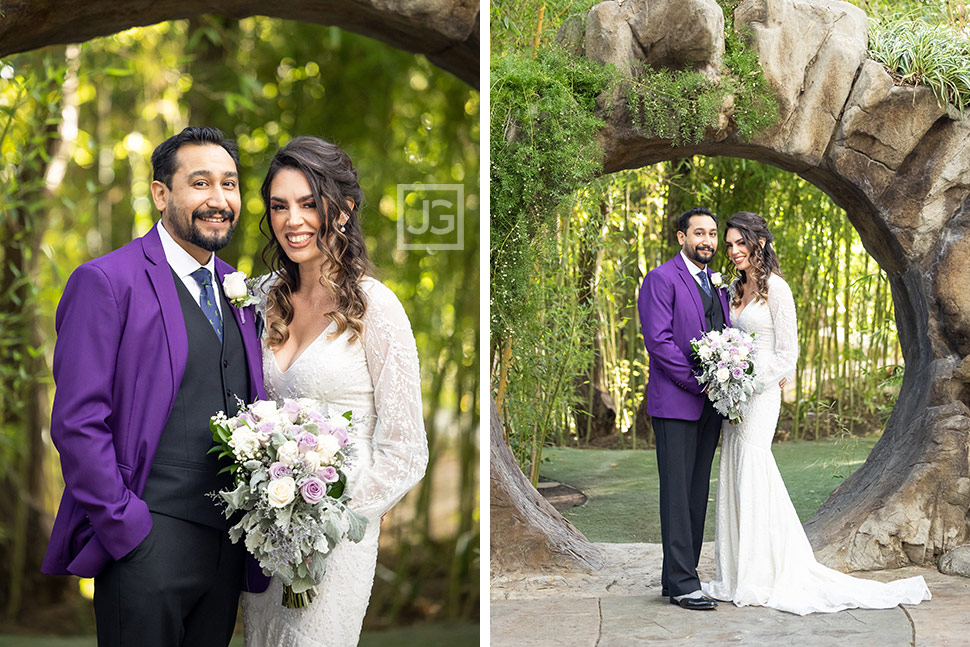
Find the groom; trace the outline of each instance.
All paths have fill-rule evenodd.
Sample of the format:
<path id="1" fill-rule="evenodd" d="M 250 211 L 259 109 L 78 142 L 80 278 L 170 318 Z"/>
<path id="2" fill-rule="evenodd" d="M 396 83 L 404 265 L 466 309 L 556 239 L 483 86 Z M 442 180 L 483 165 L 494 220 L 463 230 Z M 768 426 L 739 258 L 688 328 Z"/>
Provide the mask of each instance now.
<path id="1" fill-rule="evenodd" d="M 717 607 L 717 601 L 703 595 L 696 570 L 702 546 L 712 461 L 719 438 L 722 419 L 695 378 L 690 340 L 701 336 L 705 331 L 722 329 L 729 324 L 729 311 L 725 290 L 712 285 L 712 272 L 706 265 L 712 260 L 717 247 L 717 219 L 707 208 L 693 208 L 680 216 L 677 236 L 682 248 L 678 255 L 646 275 L 637 301 L 645 345 L 649 355 L 649 375 L 647 393 L 647 412 L 651 417 L 656 440 L 660 485 L 660 512 L 663 555 L 662 595 L 670 597 L 670 603 L 692 610 L 709 610 Z"/>
<path id="2" fill-rule="evenodd" d="M 211 647 L 230 643 L 241 589 L 260 592 L 269 584 L 239 544 L 229 542 L 225 517 L 208 494 L 229 484 L 209 449 L 213 444 L 207 421 L 220 410 L 234 416 L 237 395 L 247 401 L 263 397 L 260 347 L 252 315 L 243 317 L 224 297 L 220 282 L 232 269 L 212 254 L 228 244 L 241 212 L 236 145 L 216 129 L 192 127 L 164 141 L 153 153 L 152 197 L 162 219 L 148 234 L 113 252 L 80 266 L 70 277 L 56 313 L 57 338 L 53 368 L 56 386 L 50 434 L 60 454 L 65 488 L 42 571 L 95 578 L 95 608 L 99 646 Z"/>

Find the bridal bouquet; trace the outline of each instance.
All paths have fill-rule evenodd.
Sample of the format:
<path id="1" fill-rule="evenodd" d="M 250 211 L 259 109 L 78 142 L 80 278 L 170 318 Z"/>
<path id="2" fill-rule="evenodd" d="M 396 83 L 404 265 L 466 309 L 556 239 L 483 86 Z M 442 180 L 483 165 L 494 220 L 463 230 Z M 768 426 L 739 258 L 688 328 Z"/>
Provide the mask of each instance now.
<path id="1" fill-rule="evenodd" d="M 727 417 L 736 425 L 741 419 L 741 406 L 755 390 L 757 385 L 754 374 L 754 365 L 751 358 L 754 348 L 754 337 L 736 328 L 727 328 L 722 331 L 708 331 L 698 339 L 692 339 L 690 343 L 700 367 L 700 374 L 695 377 L 700 384 L 708 384 L 707 395 L 718 412 Z"/>
<path id="2" fill-rule="evenodd" d="M 234 489 L 221 491 L 216 496 L 224 502 L 227 518 L 238 512 L 245 513 L 228 531 L 233 544 L 245 535 L 245 547 L 257 560 L 265 573 L 279 578 L 284 584 L 282 604 L 288 608 L 302 608 L 310 603 L 325 572 L 327 555 L 343 537 L 358 543 L 363 537 L 368 519 L 348 508 L 346 471 L 354 459 L 354 446 L 349 441 L 348 429 L 352 423 L 351 411 L 340 415 L 329 414 L 327 406 L 310 399 L 285 399 L 281 408 L 273 401 L 257 401 L 248 406 L 240 402 L 239 414 L 229 419 L 222 411 L 209 420 L 216 446 L 211 450 L 232 461 L 225 469 L 234 475 Z"/>

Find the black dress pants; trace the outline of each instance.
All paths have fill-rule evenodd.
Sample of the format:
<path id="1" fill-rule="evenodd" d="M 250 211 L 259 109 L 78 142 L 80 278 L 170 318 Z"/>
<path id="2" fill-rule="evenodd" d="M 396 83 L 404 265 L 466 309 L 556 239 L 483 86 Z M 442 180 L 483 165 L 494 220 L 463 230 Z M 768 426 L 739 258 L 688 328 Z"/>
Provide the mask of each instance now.
<path id="1" fill-rule="evenodd" d="M 153 527 L 145 540 L 128 555 L 110 564 L 96 577 L 94 602 L 99 647 L 216 647 L 228 645 L 234 628 L 243 576 L 245 550 L 241 542 L 233 546 L 226 531 L 152 512 Z"/>
<path id="2" fill-rule="evenodd" d="M 700 583 L 696 570 L 702 547 L 713 457 L 718 443 L 723 418 L 714 408 L 711 402 L 706 400 L 700 420 L 695 421 L 661 418 L 653 418 L 652 423 L 656 439 L 658 467 L 660 482 L 660 513 L 663 555 L 662 586 L 672 596 L 684 595 L 700 589 Z"/>

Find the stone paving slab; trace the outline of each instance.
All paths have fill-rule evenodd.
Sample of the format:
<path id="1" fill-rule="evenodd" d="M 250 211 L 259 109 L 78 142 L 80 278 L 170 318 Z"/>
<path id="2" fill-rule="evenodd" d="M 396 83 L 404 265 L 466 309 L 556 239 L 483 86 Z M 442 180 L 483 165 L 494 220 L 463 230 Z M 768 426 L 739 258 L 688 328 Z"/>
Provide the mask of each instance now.
<path id="1" fill-rule="evenodd" d="M 600 622 L 599 600 L 595 598 L 575 599 L 561 600 L 549 599 L 518 601 L 491 602 L 490 626 L 491 644 L 521 647 L 544 647 L 554 645 L 567 645 L 571 647 L 594 647 L 599 639 Z"/>
<path id="2" fill-rule="evenodd" d="M 622 647 L 642 645 L 682 646 L 709 645 L 824 647 L 970 647 L 970 579 L 940 574 L 935 568 L 917 567 L 862 573 L 861 577 L 883 581 L 923 575 L 934 598 L 919 605 L 883 610 L 850 610 L 837 613 L 800 616 L 761 607 L 740 608 L 722 602 L 716 611 L 699 612 L 680 609 L 660 596 L 659 574 L 661 553 L 659 544 L 596 544 L 604 553 L 606 567 L 597 573 L 527 574 L 492 581 L 490 631 L 492 647 Z M 713 543 L 707 543 L 702 554 L 699 573 L 706 581 L 714 575 Z"/>

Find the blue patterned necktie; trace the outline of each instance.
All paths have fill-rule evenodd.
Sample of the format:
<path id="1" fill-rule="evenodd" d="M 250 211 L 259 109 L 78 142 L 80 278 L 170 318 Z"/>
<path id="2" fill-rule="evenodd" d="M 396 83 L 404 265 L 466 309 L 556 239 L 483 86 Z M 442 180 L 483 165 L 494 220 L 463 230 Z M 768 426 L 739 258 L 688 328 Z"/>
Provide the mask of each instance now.
<path id="1" fill-rule="evenodd" d="M 706 271 L 701 270 L 697 275 L 699 277 L 701 286 L 704 290 L 707 295 L 712 296 L 711 289 Z"/>
<path id="2" fill-rule="evenodd" d="M 201 287 L 199 303 L 203 313 L 206 317 L 216 333 L 221 344 L 223 335 L 223 327 L 222 320 L 219 309 L 216 305 L 212 282 L 212 276 L 209 270 L 203 266 L 190 274 Z"/>

